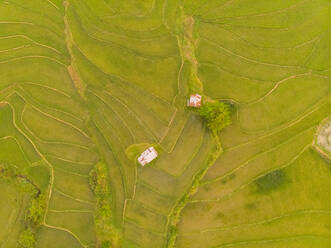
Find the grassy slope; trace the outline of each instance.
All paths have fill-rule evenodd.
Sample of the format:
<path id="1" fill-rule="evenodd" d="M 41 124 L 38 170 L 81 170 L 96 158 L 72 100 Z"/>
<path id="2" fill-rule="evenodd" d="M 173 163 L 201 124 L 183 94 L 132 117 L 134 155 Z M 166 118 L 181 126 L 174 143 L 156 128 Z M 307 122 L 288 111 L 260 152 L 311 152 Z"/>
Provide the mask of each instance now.
<path id="1" fill-rule="evenodd" d="M 0 214 L 1 226 L 3 227 L 0 232 L 0 245 L 7 248 L 16 247 L 16 243 L 19 235 L 23 228 L 21 224 L 24 220 L 24 212 L 26 208 L 29 201 L 29 195 L 27 192 L 26 194 L 19 190 L 16 185 L 12 182 L 6 181 L 8 182 L 1 182 L 0 187 L 1 191 L 0 202 L 1 205 L 0 210 Z"/>
<path id="2" fill-rule="evenodd" d="M 203 8 L 197 9 L 194 13 L 199 16 L 202 40 L 198 48 L 198 58 L 202 61 L 199 73 L 206 86 L 206 92 L 217 98 L 232 99 L 238 103 L 237 114 L 234 118 L 234 124 L 223 132 L 221 137 L 224 153 L 206 175 L 197 192 L 183 211 L 177 240 L 176 247 L 327 247 L 331 245 L 329 222 L 331 207 L 328 200 L 331 192 L 326 185 L 330 184 L 330 167 L 328 160 L 324 160 L 312 146 L 319 123 L 330 114 L 330 78 L 321 76 L 322 68 L 328 68 L 329 60 L 325 58 L 317 61 L 322 55 L 318 49 L 328 37 L 327 27 L 330 27 L 327 1 L 291 2 L 279 1 L 271 3 L 253 1 L 260 6 L 251 6 L 252 1 L 242 1 L 214 8 L 205 4 Z"/>
<path id="3" fill-rule="evenodd" d="M 94 231 L 93 217 L 95 198 L 88 185 L 88 173 L 98 160 L 104 160 L 109 169 L 111 192 L 112 225 L 120 231 L 124 247 L 245 247 L 249 248 L 298 247 L 330 247 L 330 166 L 311 146 L 319 123 L 330 114 L 330 58 L 326 55 L 330 50 L 330 8 L 327 0 L 297 1 L 282 1 L 244 0 L 240 1 L 194 0 L 117 1 L 39 0 L 27 1 L 9 0 L 0 4 L 0 119 L 3 124 L 0 129 L 0 161 L 22 168 L 37 185 L 48 192 L 47 210 L 42 226 L 37 233 L 37 247 L 96 247 L 97 241 Z M 230 126 L 220 136 L 224 152 L 215 162 L 220 150 L 217 140 L 202 126 L 200 119 L 185 109 L 185 100 L 188 93 L 197 89 L 207 96 L 218 99 L 229 99 L 236 103 L 236 113 Z M 160 158 L 147 167 L 141 168 L 124 153 L 131 144 L 157 144 L 161 152 Z M 21 226 L 6 220 L 10 212 L 1 208 L 0 213 L 9 227 L 0 232 L 0 245 L 11 247 Z M 8 230 L 13 232 L 10 242 L 3 237 Z M 24 206 L 12 206 L 16 212 L 24 212 Z"/>

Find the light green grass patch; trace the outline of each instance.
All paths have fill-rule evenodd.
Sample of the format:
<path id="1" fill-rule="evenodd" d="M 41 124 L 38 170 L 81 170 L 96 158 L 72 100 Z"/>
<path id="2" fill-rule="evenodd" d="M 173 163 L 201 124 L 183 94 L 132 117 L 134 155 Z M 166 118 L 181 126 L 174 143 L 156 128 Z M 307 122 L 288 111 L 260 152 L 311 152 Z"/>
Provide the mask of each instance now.
<path id="1" fill-rule="evenodd" d="M 329 44 L 331 43 L 331 32 L 329 31 L 322 35 L 320 40 L 317 41 L 315 49 L 307 62 L 307 66 L 312 69 L 320 71 L 330 69 L 331 65 L 330 58 L 326 55 L 331 53 Z"/>
<path id="2" fill-rule="evenodd" d="M 93 211 L 94 207 L 94 204 L 75 200 L 75 199 L 70 198 L 70 196 L 65 195 L 57 190 L 53 190 L 51 198 L 49 202 L 49 207 L 51 212 L 53 210 L 58 211 L 62 211 L 73 210 L 73 211 L 77 210 L 77 211 L 81 210 L 89 211 L 87 210 Z"/>
<path id="3" fill-rule="evenodd" d="M 42 227 L 41 227 L 38 232 L 37 237 L 37 242 L 36 247 L 39 248 L 49 247 L 50 248 L 55 248 L 64 247 L 68 246 L 72 248 L 82 248 L 83 246 L 69 233 L 65 231 L 52 228 Z"/>
<path id="4" fill-rule="evenodd" d="M 227 50 L 233 53 L 234 57 L 236 55 L 242 56 L 244 58 L 263 63 L 268 63 L 277 65 L 287 65 L 289 66 L 302 65 L 310 54 L 311 53 L 315 43 L 314 41 L 308 42 L 299 46 L 291 47 L 287 48 L 281 47 L 263 47 L 257 46 L 253 44 L 248 41 L 244 40 L 234 33 L 229 29 L 224 28 L 223 24 L 213 23 L 207 23 L 201 22 L 199 32 L 200 37 L 211 41 L 218 45 L 219 47 Z M 246 18 L 242 19 L 237 20 L 244 20 L 245 23 L 248 19 Z M 241 87 L 245 86 L 243 83 Z"/>
<path id="5" fill-rule="evenodd" d="M 80 147 L 69 145 L 71 144 L 51 144 L 41 143 L 37 141 L 36 142 L 41 151 L 46 155 L 50 155 L 58 158 L 64 160 L 68 160 L 73 163 L 77 163 L 90 164 L 92 165 L 96 163 L 98 159 L 98 154 L 92 149 L 88 149 Z"/>
<path id="6" fill-rule="evenodd" d="M 243 241 L 271 239 L 272 238 L 292 236 L 304 236 L 310 230 L 310 235 L 323 236 L 327 236 L 330 231 L 327 224 L 331 215 L 328 210 L 330 206 L 327 196 L 329 193 L 326 187 L 330 180 L 328 178 L 330 174 L 329 165 L 314 150 L 309 149 L 283 170 L 287 178 L 291 183 L 276 190 L 270 191 L 264 195 L 260 195 L 257 199 L 255 182 L 237 192 L 229 197 L 213 202 L 202 202 L 190 204 L 184 211 L 180 229 L 186 235 L 179 238 L 179 244 L 192 244 L 192 247 L 199 247 L 201 240 L 208 241 L 208 246 L 220 246 Z M 198 227 L 192 223 L 199 223 Z M 201 230 L 206 230 L 201 234 L 199 234 Z"/>
<path id="7" fill-rule="evenodd" d="M 16 241 L 23 227 L 20 222 L 24 220 L 24 212 L 26 209 L 28 203 L 29 195 L 22 192 L 17 188 L 13 182 L 6 182 L 0 181 L 0 222 L 1 226 L 0 237 L 0 245 L 6 248 L 15 247 L 16 245 Z"/>
<path id="8" fill-rule="evenodd" d="M 170 58 L 159 60 L 153 60 L 136 55 L 130 51 L 121 47 L 112 44 L 112 45 L 96 40 L 92 39 L 86 35 L 84 30 L 80 25 L 74 13 L 69 12 L 70 23 L 73 35 L 75 36 L 75 40 L 84 55 L 104 72 L 124 79 L 125 80 L 140 86 L 145 90 L 159 96 L 170 102 L 176 93 L 177 75 L 171 72 L 179 70 L 179 58 Z M 159 91 L 160 86 L 163 90 Z M 90 53 L 93 49 L 93 54 Z"/>
<path id="9" fill-rule="evenodd" d="M 126 148 L 125 153 L 128 158 L 133 161 L 135 161 L 138 157 L 144 151 L 149 147 L 152 145 L 148 143 L 141 143 L 139 144 L 133 144 Z"/>
<path id="10" fill-rule="evenodd" d="M 271 148 L 239 162 L 232 158 L 232 162 L 228 161 L 222 161 L 223 173 L 218 175 L 218 177 L 214 174 L 215 181 L 212 181 L 208 184 L 201 186 L 199 192 L 192 198 L 197 199 L 218 199 L 230 195 L 240 189 L 241 187 L 250 183 L 255 179 L 258 187 L 260 181 L 263 188 L 263 177 L 267 174 L 277 169 L 286 166 L 294 160 L 312 141 L 314 137 L 315 129 L 312 128 L 300 133 Z M 233 178 L 224 184 L 224 180 L 230 177 Z M 257 188 L 258 193 L 260 188 Z"/>
<path id="11" fill-rule="evenodd" d="M 34 166 L 28 168 L 27 171 L 28 176 L 41 191 L 45 192 L 47 189 L 49 185 L 50 181 L 50 169 L 44 161 L 43 161 Z"/>
<path id="12" fill-rule="evenodd" d="M 41 112 L 37 109 L 33 107 L 34 108 L 29 107 L 25 109 L 23 116 L 23 122 L 26 124 L 33 134 L 44 141 L 56 142 L 56 141 L 60 142 L 76 144 L 84 146 L 90 146 L 90 140 L 84 132 L 73 126 L 51 116 Z"/>
<path id="13" fill-rule="evenodd" d="M 64 172 L 60 170 L 55 170 L 54 173 L 54 179 L 55 177 L 54 186 L 55 188 L 68 195 L 75 199 L 76 198 L 83 201 L 92 202 L 94 201 L 94 197 L 90 189 L 88 178 L 87 176 L 82 176 L 74 174 Z"/>
<path id="14" fill-rule="evenodd" d="M 155 246 L 158 247 L 162 247 L 164 244 L 165 239 L 161 236 L 145 230 L 132 223 L 126 221 L 125 226 L 125 230 L 124 234 L 125 234 L 127 240 L 133 242 L 139 246 L 137 247 L 151 247 Z"/>
<path id="15" fill-rule="evenodd" d="M 60 213 L 55 213 L 49 212 L 47 216 L 46 222 L 51 225 L 64 228 L 73 232 L 80 239 L 83 244 L 87 245 L 95 242 L 95 234 L 93 229 L 94 227 L 94 221 L 92 213 L 65 213 L 66 212 Z"/>
<path id="16" fill-rule="evenodd" d="M 169 154 L 164 154 L 159 158 L 155 164 L 156 168 L 162 169 L 171 175 L 176 176 L 180 176 L 196 154 L 202 142 L 203 138 L 203 131 L 202 121 L 198 121 L 199 117 L 195 115 L 191 115 L 186 124 L 181 134 L 181 135 L 177 141 L 173 151 Z"/>
<path id="17" fill-rule="evenodd" d="M 171 195 L 163 195 L 149 187 L 143 184 L 137 182 L 135 198 L 134 199 L 139 202 L 141 202 L 149 209 L 155 210 L 155 211 L 164 215 L 167 215 L 174 204 L 175 200 Z"/>
<path id="18" fill-rule="evenodd" d="M 21 87 L 33 98 L 39 103 L 46 106 L 57 109 L 61 111 L 67 112 L 81 119 L 87 119 L 87 111 L 83 107 L 81 103 L 75 99 L 78 96 L 76 95 L 71 96 L 55 88 L 48 87 L 43 84 L 29 83 L 24 83 Z"/>
<path id="19" fill-rule="evenodd" d="M 240 120 L 242 127 L 246 130 L 253 131 L 271 129 L 295 119 L 312 110 L 312 108 L 321 104 L 329 94 L 331 87 L 328 79 L 309 75 L 286 80 L 281 84 L 279 84 L 277 88 L 259 102 L 245 106 L 240 111 Z"/>
<path id="20" fill-rule="evenodd" d="M 250 60 L 245 59 L 240 56 L 235 56 L 227 50 L 222 49 L 216 44 L 212 42 L 202 39 L 199 44 L 196 54 L 197 57 L 200 62 L 207 62 L 215 65 L 228 72 L 237 76 L 245 77 L 249 79 L 253 79 L 263 81 L 279 81 L 285 78 L 290 76 L 307 72 L 307 69 L 299 67 L 284 67 L 277 65 L 262 63 L 258 61 Z"/>
<path id="21" fill-rule="evenodd" d="M 232 74 L 224 70 L 216 65 L 205 63 L 201 63 L 199 67 L 198 75 L 204 83 L 205 94 L 215 99 L 230 99 L 235 101 L 239 103 L 245 103 L 257 100 L 268 92 L 272 88 L 275 83 L 270 81 L 268 82 L 251 79 Z"/>
<path id="22" fill-rule="evenodd" d="M 167 221 L 167 220 L 166 216 L 164 216 L 156 212 L 145 207 L 143 202 L 131 201 L 130 200 L 127 204 L 126 209 L 126 214 L 125 218 L 132 222 L 136 223 L 136 225 L 138 225 L 142 228 L 152 232 L 160 233 L 164 233 Z"/>
<path id="23" fill-rule="evenodd" d="M 321 121 L 331 114 L 330 91 L 330 5 L 327 0 L 240 0 L 129 0 L 125 1 L 111 0 L 94 1 L 70 0 L 9 0 L 0 2 L 0 139 L 0 161 L 23 168 L 20 172 L 43 191 L 47 204 L 46 222 L 36 230 L 37 248 L 99 248 L 102 239 L 116 240 L 116 235 L 123 237 L 123 248 L 216 248 L 220 247 L 273 248 L 322 248 L 330 246 L 330 179 L 331 165 L 312 148 L 316 130 Z M 12 248 L 17 246 L 17 235 L 26 224 L 23 220 L 28 198 L 7 181 L 0 186 L 0 248 Z M 203 121 L 186 108 L 188 94 L 198 92 L 206 98 L 230 100 L 236 108 L 232 125 L 226 127 L 217 138 L 203 128 Z M 110 212 L 105 227 L 110 227 L 106 235 L 95 234 L 96 220 L 103 219 L 92 215 L 109 212 L 97 206 L 89 184 L 89 172 L 98 162 L 106 164 L 109 174 L 104 179 L 109 186 Z M 156 147 L 160 155 L 150 166 L 137 166 L 136 158 L 148 146 Z M 77 92 L 77 82 L 81 83 L 85 93 Z M 75 72 L 68 73 L 69 64 Z M 223 151 L 216 162 L 211 163 Z"/>
<path id="24" fill-rule="evenodd" d="M 0 142 L 0 159 L 1 163 L 7 164 L 21 169 L 27 168 L 29 166 L 29 162 L 26 157 L 22 150 L 22 149 L 17 142 L 17 140 L 11 137 L 7 137 L 9 138 L 1 139 Z"/>

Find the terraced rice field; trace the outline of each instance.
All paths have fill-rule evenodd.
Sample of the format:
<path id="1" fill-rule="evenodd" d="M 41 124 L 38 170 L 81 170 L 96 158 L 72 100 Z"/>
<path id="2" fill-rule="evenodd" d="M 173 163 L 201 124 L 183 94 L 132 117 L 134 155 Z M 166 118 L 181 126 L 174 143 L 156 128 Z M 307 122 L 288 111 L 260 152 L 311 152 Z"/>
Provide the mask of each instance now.
<path id="1" fill-rule="evenodd" d="M 331 112 L 331 5 L 329 0 L 127 0 L 0 0 L 0 162 L 13 167 L 46 195 L 45 212 L 34 234 L 37 248 L 90 248 L 103 247 L 148 248 L 331 248 L 331 173 L 329 128 L 326 124 Z M 24 220 L 31 196 L 12 180 L 0 179 L 0 248 L 24 247 L 16 245 L 20 234 L 25 227 Z M 187 96 L 197 91 L 207 99 L 224 100 L 234 105 L 233 123 L 222 131 L 218 137 L 213 136 L 196 113 L 186 107 Z M 102 247 L 96 221 L 97 198 L 90 186 L 90 172 L 99 162 L 106 165 L 111 198 L 110 203 L 112 231 L 107 234 L 112 243 Z M 160 152 L 158 160 L 144 167 L 139 166 L 134 158 L 127 155 L 130 148 L 149 145 L 155 145 Z"/>

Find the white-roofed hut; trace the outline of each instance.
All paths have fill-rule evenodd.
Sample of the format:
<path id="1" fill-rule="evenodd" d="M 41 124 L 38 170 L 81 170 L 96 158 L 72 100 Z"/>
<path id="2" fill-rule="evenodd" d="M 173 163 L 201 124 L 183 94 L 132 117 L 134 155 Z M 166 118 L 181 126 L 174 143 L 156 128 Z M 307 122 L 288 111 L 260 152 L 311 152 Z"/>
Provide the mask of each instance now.
<path id="1" fill-rule="evenodd" d="M 201 95 L 197 94 L 191 94 L 190 97 L 187 102 L 187 106 L 189 107 L 193 107 L 198 108 L 200 107 L 202 103 L 202 99 Z"/>
<path id="2" fill-rule="evenodd" d="M 150 147 L 146 149 L 138 158 L 138 162 L 143 166 L 149 163 L 155 159 L 157 158 L 158 154 L 154 147 Z"/>

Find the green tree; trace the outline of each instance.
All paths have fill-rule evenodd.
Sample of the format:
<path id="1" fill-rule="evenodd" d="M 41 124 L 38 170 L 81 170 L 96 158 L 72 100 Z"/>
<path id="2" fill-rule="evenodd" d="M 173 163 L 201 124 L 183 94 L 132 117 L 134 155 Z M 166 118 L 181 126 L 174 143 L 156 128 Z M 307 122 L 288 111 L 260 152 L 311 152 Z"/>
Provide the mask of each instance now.
<path id="1" fill-rule="evenodd" d="M 46 196 L 43 194 L 38 194 L 40 195 L 32 199 L 31 205 L 27 213 L 26 219 L 31 226 L 36 227 L 40 225 L 42 221 L 43 215 L 44 217 L 44 213 L 46 206 Z"/>
<path id="2" fill-rule="evenodd" d="M 232 110 L 232 106 L 229 104 L 222 102 L 217 101 L 213 102 L 207 102 L 202 106 L 199 108 L 198 112 L 202 118 L 206 121 L 207 126 L 215 135 L 219 132 L 225 127 L 231 124 L 232 123 L 231 118 Z"/>
<path id="3" fill-rule="evenodd" d="M 97 247 L 101 248 L 120 247 L 121 237 L 118 230 L 114 227 L 112 223 L 111 208 L 111 198 L 107 165 L 99 161 L 91 171 L 89 177 L 89 182 L 92 189 L 96 197 L 96 209 L 94 217 L 95 217 L 95 226 L 99 244 Z"/>
<path id="4" fill-rule="evenodd" d="M 100 246 L 100 248 L 111 248 L 111 244 L 110 241 L 106 240 L 108 241 L 103 241 Z"/>
<path id="5" fill-rule="evenodd" d="M 33 230 L 31 228 L 27 228 L 20 234 L 18 242 L 20 248 L 34 248 L 36 242 Z"/>

